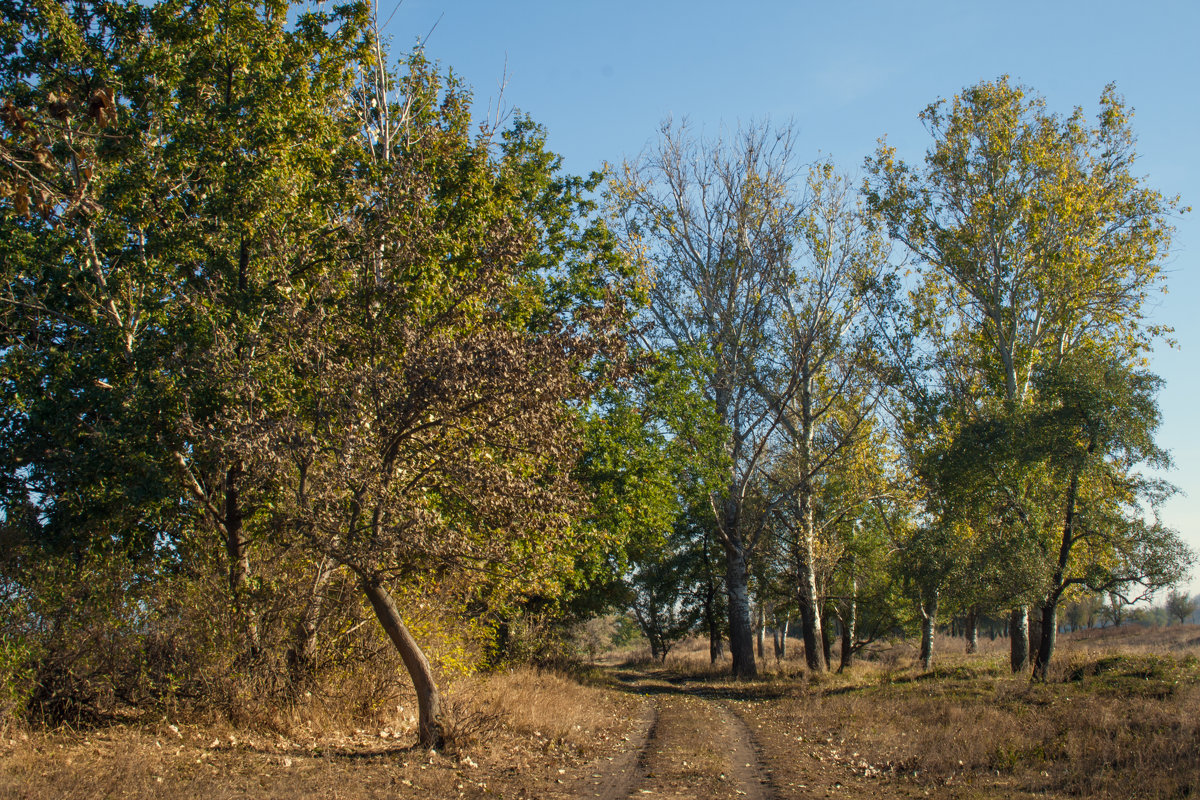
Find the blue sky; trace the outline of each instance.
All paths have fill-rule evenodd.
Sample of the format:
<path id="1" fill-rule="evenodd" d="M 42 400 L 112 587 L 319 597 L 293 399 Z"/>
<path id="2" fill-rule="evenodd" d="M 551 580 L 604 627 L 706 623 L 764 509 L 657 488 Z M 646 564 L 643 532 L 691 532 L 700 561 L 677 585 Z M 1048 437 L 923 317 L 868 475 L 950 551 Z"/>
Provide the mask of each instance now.
<path id="1" fill-rule="evenodd" d="M 1200 208 L 1200 46 L 1200 3 L 1190 2 L 897 2 L 805 2 L 674 0 L 532 0 L 527 2 L 406 0 L 399 5 L 380 0 L 381 18 L 394 14 L 386 30 L 397 53 L 429 34 L 425 50 L 473 86 L 479 106 L 494 105 L 504 79 L 503 108 L 524 110 L 548 129 L 551 148 L 563 155 L 566 169 L 581 174 L 635 155 L 652 142 L 665 117 L 686 118 L 709 133 L 744 121 L 794 122 L 800 135 L 800 152 L 827 156 L 855 175 L 884 134 L 906 161 L 920 160 L 930 139 L 916 117 L 928 103 L 1004 73 L 1044 95 L 1051 110 L 1068 113 L 1078 105 L 1091 115 L 1104 86 L 1112 81 L 1134 110 L 1140 157 L 1136 170 L 1153 187 Z M 1169 291 L 1152 312 L 1154 321 L 1174 326 L 1179 349 L 1157 348 L 1151 365 L 1167 382 L 1160 399 L 1164 417 L 1159 440 L 1173 452 L 1177 469 L 1168 476 L 1187 494 L 1170 501 L 1163 518 L 1200 551 L 1200 273 L 1200 223 L 1194 213 L 1178 218 L 1173 251 L 1166 264 Z M 1200 591 L 1200 569 L 1191 586 Z"/>

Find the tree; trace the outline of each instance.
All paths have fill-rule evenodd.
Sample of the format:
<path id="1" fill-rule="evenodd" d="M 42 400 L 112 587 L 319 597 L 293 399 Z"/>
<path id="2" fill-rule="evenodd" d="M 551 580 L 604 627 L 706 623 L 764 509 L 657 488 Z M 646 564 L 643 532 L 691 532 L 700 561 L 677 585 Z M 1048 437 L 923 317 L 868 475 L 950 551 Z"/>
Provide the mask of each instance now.
<path id="1" fill-rule="evenodd" d="M 967 403 L 968 394 L 959 390 L 942 391 L 934 408 L 938 420 L 930 426 L 941 433 L 925 438 L 922 451 L 916 455 L 917 473 L 927 491 L 927 507 L 956 535 L 952 537 L 954 557 L 947 565 L 942 589 L 951 606 L 971 616 L 982 610 L 1037 602 L 1045 591 L 1039 577 L 1045 574 L 1045 529 L 1057 519 L 1056 503 L 1044 474 L 1038 477 L 1025 457 L 1027 432 L 1001 409 L 989 412 L 986 405 Z M 1010 617 L 1011 665 L 1014 672 L 1025 668 L 1028 658 L 1028 617 L 1018 610 Z"/>
<path id="2" fill-rule="evenodd" d="M 696 596 L 699 583 L 696 579 L 697 561 L 683 530 L 677 530 L 660 551 L 643 559 L 635 568 L 629 580 L 633 594 L 632 609 L 640 627 L 650 644 L 653 658 L 664 662 L 669 651 L 678 641 L 692 633 L 700 620 L 703 606 Z"/>
<path id="3" fill-rule="evenodd" d="M 1034 677 L 1044 679 L 1054 651 L 1058 603 L 1067 589 L 1079 584 L 1093 591 L 1126 592 L 1136 584 L 1148 593 L 1181 580 L 1195 558 L 1178 534 L 1157 519 L 1145 520 L 1142 503 L 1154 508 L 1175 489 L 1163 481 L 1145 478 L 1134 472 L 1140 463 L 1160 468 L 1169 466 L 1168 456 L 1152 439 L 1160 418 L 1155 395 L 1162 380 L 1143 370 L 1131 369 L 1120 359 L 1080 350 L 1053 368 L 1044 368 L 1033 378 L 1040 411 L 1032 418 L 1027 441 L 1044 455 L 1060 486 L 1066 484 L 1061 531 L 1056 552 L 1050 548 L 1051 577 L 1042 605 L 1041 637 L 1034 665 Z"/>
<path id="4" fill-rule="evenodd" d="M 1165 604 L 1165 608 L 1169 618 L 1173 617 L 1178 619 L 1180 624 L 1184 624 L 1187 618 L 1193 614 L 1197 607 L 1196 601 L 1189 597 L 1186 591 L 1173 587 L 1168 594 Z"/>
<path id="5" fill-rule="evenodd" d="M 437 747 L 443 734 L 433 673 L 387 590 L 388 582 L 421 580 L 448 583 L 464 573 L 476 576 L 461 589 L 493 606 L 523 595 L 558 596 L 573 571 L 576 556 L 605 532 L 576 522 L 588 501 L 572 473 L 580 442 L 573 404 L 587 403 L 599 358 L 612 365 L 621 356 L 624 289 L 604 257 L 603 231 L 589 230 L 596 256 L 579 262 L 591 276 L 543 258 L 541 201 L 553 207 L 577 208 L 582 185 L 571 182 L 530 186 L 531 177 L 557 165 L 540 159 L 543 138 L 537 129 L 520 124 L 493 157 L 490 138 L 471 136 L 468 95 L 458 84 L 443 81 L 417 56 L 402 79 L 398 106 L 408 114 L 345 229 L 338 259 L 289 286 L 290 302 L 255 346 L 279 355 L 248 375 L 242 391 L 259 402 L 238 409 L 213 432 L 250 452 L 270 453 L 271 481 L 282 488 L 272 515 L 281 529 L 352 570 L 412 677 L 418 693 L 421 745 Z M 218 360 L 233 343 L 218 343 Z"/>
<path id="6" fill-rule="evenodd" d="M 630 256 L 644 260 L 649 269 L 648 335 L 656 349 L 670 347 L 685 357 L 695 389 L 710 404 L 725 434 L 716 453 L 703 449 L 709 441 L 686 429 L 675 431 L 704 462 L 724 464 L 724 479 L 709 490 L 709 501 L 725 556 L 725 576 L 733 670 L 739 678 L 756 675 L 748 588 L 750 557 L 761 529 L 745 520 L 746 503 L 770 439 L 779 424 L 783 402 L 767 403 L 754 387 L 761 383 L 762 356 L 777 318 L 777 286 L 787 270 L 799 207 L 792 187 L 797 175 L 790 133 L 762 126 L 739 132 L 732 141 L 699 141 L 682 126 L 664 125 L 658 147 L 634 163 L 626 163 L 610 186 L 610 210 L 616 231 Z M 791 389 L 780 390 L 781 401 L 790 399 Z"/>
<path id="7" fill-rule="evenodd" d="M 3 303 L 4 441 L 0 446 L 5 512 L 32 502 L 40 507 L 33 538 L 42 552 L 130 559 L 142 570 L 129 589 L 143 590 L 159 577 L 155 569 L 179 569 L 216 531 L 225 550 L 226 596 L 242 638 L 243 668 L 260 648 L 249 553 L 266 495 L 253 461 L 227 461 L 224 450 L 204 449 L 195 433 L 223 406 L 242 401 L 225 378 L 246 368 L 255 352 L 245 345 L 295 264 L 286 260 L 300 248 L 320 248 L 355 182 L 348 180 L 360 149 L 352 135 L 358 117 L 345 104 L 366 39 L 366 6 L 354 3 L 327 13 L 301 14 L 288 26 L 285 2 L 241 2 L 193 5 L 84 3 L 5 3 L 0 88 L 6 106 L 0 117 L 0 258 L 5 281 Z M 216 370 L 203 363 L 208 343 L 217 330 L 238 343 Z"/>
<path id="8" fill-rule="evenodd" d="M 806 209 L 797 217 L 787 269 L 779 278 L 780 307 L 775 346 L 768 356 L 769 371 L 754 377 L 771 406 L 781 409 L 780 424 L 787 437 L 786 459 L 794 477 L 776 488 L 779 497 L 795 504 L 794 512 L 784 516 L 791 524 L 798 597 L 808 668 L 818 670 L 828 667 L 818 644 L 823 641 L 816 557 L 819 537 L 818 506 L 824 498 L 827 525 L 852 524 L 855 511 L 871 500 L 872 491 L 820 498 L 820 486 L 873 430 L 873 415 L 884 387 L 875 320 L 894 288 L 884 243 L 872 221 L 852 196 L 848 180 L 836 175 L 828 162 L 809 170 Z"/>
<path id="9" fill-rule="evenodd" d="M 1129 600 L 1118 587 L 1107 592 L 1109 602 L 1102 605 L 1101 616 L 1111 622 L 1114 627 L 1120 627 L 1125 620 L 1128 613 Z"/>
<path id="10" fill-rule="evenodd" d="M 1047 112 L 1044 101 L 1003 78 L 968 88 L 950 102 L 931 103 L 921 115 L 934 140 L 921 169 L 908 166 L 886 144 L 869 160 L 868 201 L 885 219 L 892 236 L 904 244 L 922 267 L 922 285 L 914 298 L 917 315 L 935 350 L 971 369 L 957 376 L 985 411 L 993 400 L 1013 412 L 1032 401 L 1032 378 L 1041 366 L 1060 363 L 1071 350 L 1090 342 L 1114 342 L 1126 350 L 1142 351 L 1162 329 L 1144 322 L 1144 301 L 1161 284 L 1160 267 L 1172 230 L 1167 218 L 1179 205 L 1146 186 L 1133 172 L 1135 157 L 1129 111 L 1111 86 L 1102 94 L 1097 122 L 1089 127 L 1080 108 L 1065 119 Z M 1013 475 L 1010 487 L 1020 497 L 1026 475 Z M 1026 613 L 1018 608 L 1013 628 L 1020 628 Z M 1014 640 L 1014 667 L 1024 660 Z"/>
<path id="11" fill-rule="evenodd" d="M 441 744 L 437 689 L 426 657 L 406 627 L 388 586 L 457 596 L 460 608 L 564 593 L 578 559 L 610 546 L 611 533 L 587 521 L 588 499 L 575 474 L 580 416 L 596 386 L 623 372 L 623 332 L 633 277 L 586 198 L 600 180 L 563 176 L 538 127 L 521 117 L 507 130 L 472 133 L 469 92 L 414 55 L 400 79 L 389 73 L 363 3 L 290 19 L 287 2 L 238 2 L 215 5 L 7 5 L 3 81 L 11 100 L 2 116 L 4 323 L 5 430 L 3 436 L 4 514 L 41 502 L 35 536 L 49 542 L 48 519 L 79 554 L 119 539 L 127 549 L 183 558 L 175 532 L 206 524 L 218 532 L 227 556 L 229 596 L 243 619 L 253 662 L 262 652 L 251 596 L 251 542 L 310 555 L 318 584 L 334 564 L 353 574 L 419 691 L 421 744 Z M 314 635 L 301 614 L 297 639 Z M 77 524 L 85 511 L 104 524 Z M 95 434 L 96 448 L 74 446 Z"/>
<path id="12" fill-rule="evenodd" d="M 819 497 L 820 540 L 830 566 L 822 580 L 825 605 L 832 610 L 841 631 L 840 672 L 852 667 L 855 655 L 866 645 L 903 627 L 901 609 L 904 603 L 891 569 L 892 544 L 880 505 L 895 501 L 896 494 L 889 473 L 896 469 L 887 433 L 874 419 L 827 471 L 821 482 Z"/>

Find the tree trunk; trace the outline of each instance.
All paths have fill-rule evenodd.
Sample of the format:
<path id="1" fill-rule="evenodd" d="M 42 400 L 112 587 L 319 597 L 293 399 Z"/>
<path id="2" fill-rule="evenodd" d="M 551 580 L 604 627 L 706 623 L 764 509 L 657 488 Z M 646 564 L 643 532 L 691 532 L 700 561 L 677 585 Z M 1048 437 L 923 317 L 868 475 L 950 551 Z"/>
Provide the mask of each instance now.
<path id="1" fill-rule="evenodd" d="M 920 655 L 922 669 L 927 671 L 931 669 L 933 661 L 934 638 L 938 609 L 940 591 L 934 590 L 921 606 L 922 622 L 922 637 Z"/>
<path id="2" fill-rule="evenodd" d="M 759 660 L 765 661 L 765 651 L 764 644 L 766 624 L 766 614 L 765 607 L 760 603 L 758 606 L 758 610 L 756 632 L 756 643 L 757 655 Z"/>
<path id="3" fill-rule="evenodd" d="M 757 673 L 754 652 L 754 637 L 750 617 L 750 607 L 748 589 L 748 571 L 745 554 L 740 541 L 728 537 L 726 545 L 726 584 L 729 609 L 729 643 L 732 656 L 732 673 L 738 679 L 754 678 Z"/>
<path id="4" fill-rule="evenodd" d="M 1054 575 L 1051 590 L 1043 607 L 1038 649 L 1034 666 L 1033 675 L 1034 680 L 1045 680 L 1049 663 L 1053 654 L 1057 629 L 1057 605 L 1064 588 L 1064 581 L 1075 534 L 1075 508 L 1077 500 L 1079 481 L 1079 467 L 1072 470 L 1068 491 L 1059 555 Z M 1090 438 L 1087 452 L 1089 456 L 1093 454 L 1096 446 L 1096 436 L 1094 432 Z"/>
<path id="5" fill-rule="evenodd" d="M 806 666 L 811 670 L 819 671 L 824 669 L 822 641 L 823 637 L 819 614 L 815 603 L 811 598 L 815 598 L 815 583 L 811 571 L 803 563 L 799 569 L 800 590 L 798 600 L 800 613 L 801 633 L 804 644 Z"/>
<path id="6" fill-rule="evenodd" d="M 798 603 L 804 644 L 806 665 L 811 671 L 823 671 L 827 663 L 824 659 L 824 641 L 814 567 L 815 554 L 812 541 L 802 534 L 798 564 Z"/>
<path id="7" fill-rule="evenodd" d="M 1044 606 L 1042 611 L 1039 641 L 1033 672 L 1033 680 L 1046 681 L 1048 667 L 1052 657 L 1056 641 L 1057 624 L 1056 617 L 1058 596 L 1053 593 Z"/>
<path id="8" fill-rule="evenodd" d="M 1013 673 L 1018 673 L 1027 668 L 1029 657 L 1029 619 L 1027 606 L 1021 606 L 1012 610 L 1009 628 L 1011 649 L 1010 654 L 1010 666 Z"/>
<path id="9" fill-rule="evenodd" d="M 834 633 L 831 615 L 826 611 L 822 616 L 822 654 L 826 670 L 832 664 L 832 641 Z"/>
<path id="10" fill-rule="evenodd" d="M 777 661 L 786 659 L 787 649 L 787 639 L 790 621 L 790 614 L 785 616 L 781 629 L 778 623 L 778 618 L 776 618 L 776 624 L 773 630 L 774 646 L 774 653 Z"/>
<path id="11" fill-rule="evenodd" d="M 854 642 L 856 634 L 856 620 L 857 606 L 856 601 L 852 596 L 845 604 L 842 617 L 842 631 L 839 673 L 853 667 Z"/>
<path id="12" fill-rule="evenodd" d="M 1041 616 L 1042 606 L 1033 607 L 1029 616 L 1028 629 L 1029 651 L 1029 663 L 1032 664 L 1036 663 L 1038 656 L 1038 648 L 1041 642 Z"/>
<path id="13" fill-rule="evenodd" d="M 724 657 L 724 643 L 718 619 L 711 609 L 711 603 L 707 612 L 708 620 L 710 655 L 710 663 L 715 664 Z"/>
<path id="14" fill-rule="evenodd" d="M 965 621 L 966 633 L 966 654 L 974 654 L 978 652 L 978 613 L 975 609 L 971 609 L 968 613 Z"/>
<path id="15" fill-rule="evenodd" d="M 842 642 L 839 672 L 846 670 L 852 666 L 857 619 L 857 581 L 855 560 L 852 555 L 849 562 L 850 572 L 850 592 L 848 598 L 842 601 L 842 608 L 840 617 L 842 628 Z"/>
<path id="16" fill-rule="evenodd" d="M 710 631 L 710 664 L 716 664 L 724 658 L 725 649 L 723 636 L 717 626 Z"/>
<path id="17" fill-rule="evenodd" d="M 293 642 L 287 654 L 287 663 L 290 687 L 292 691 L 297 691 L 307 684 L 312 677 L 314 670 L 314 661 L 317 644 L 319 623 L 324 606 L 326 588 L 336 569 L 336 563 L 328 557 L 323 557 L 317 565 L 317 569 L 307 602 L 293 633 Z"/>
<path id="18" fill-rule="evenodd" d="M 241 462 L 236 460 L 227 470 L 224 477 L 224 502 L 220 522 L 225 538 L 229 572 L 228 581 L 235 613 L 243 620 L 248 643 L 248 657 L 255 661 L 261 651 L 260 637 L 255 610 L 252 603 L 246 603 L 245 592 L 251 573 L 247 541 L 244 534 L 244 511 L 240 502 L 240 480 L 244 474 Z"/>
<path id="19" fill-rule="evenodd" d="M 828 663 L 824 658 L 824 644 L 815 571 L 813 488 L 810 471 L 812 442 L 811 397 L 812 379 L 806 376 L 800 387 L 801 434 L 799 438 L 800 476 L 798 495 L 798 515 L 800 522 L 797 561 L 798 598 L 805 648 L 806 666 L 812 671 L 823 671 Z"/>
<path id="20" fill-rule="evenodd" d="M 740 507 L 731 495 L 724 502 L 724 518 L 721 532 L 726 558 L 726 585 L 729 619 L 729 644 L 732 657 L 732 670 L 734 677 L 739 679 L 754 678 L 757 673 L 754 651 L 754 636 L 751 621 L 748 585 L 749 573 L 746 554 L 740 531 Z"/>
<path id="21" fill-rule="evenodd" d="M 715 664 L 723 658 L 724 651 L 720 625 L 716 612 L 716 590 L 709 556 L 707 535 L 706 535 L 704 551 L 705 572 L 706 576 L 703 611 L 708 630 L 710 650 L 710 663 Z"/>
<path id="22" fill-rule="evenodd" d="M 399 653 L 412 680 L 417 697 L 419 714 L 418 729 L 418 741 L 422 748 L 440 749 L 444 744 L 444 728 L 441 715 L 440 697 L 430 665 L 423 652 L 404 624 L 391 596 L 378 580 L 363 577 L 362 586 L 379 621 Z"/>

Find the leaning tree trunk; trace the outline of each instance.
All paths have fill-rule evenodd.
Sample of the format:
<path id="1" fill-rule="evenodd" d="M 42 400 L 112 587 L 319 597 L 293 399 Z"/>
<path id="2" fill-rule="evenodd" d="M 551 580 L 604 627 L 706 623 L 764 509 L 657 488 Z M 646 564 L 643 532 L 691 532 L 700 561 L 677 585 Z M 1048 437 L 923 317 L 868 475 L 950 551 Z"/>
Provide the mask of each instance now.
<path id="1" fill-rule="evenodd" d="M 1029 658 L 1029 617 L 1027 605 L 1012 609 L 1009 628 L 1010 640 L 1010 665 L 1013 673 L 1020 673 L 1027 667 Z"/>
<path id="2" fill-rule="evenodd" d="M 922 669 L 927 671 L 932 668 L 933 660 L 934 640 L 940 593 L 936 588 L 921 605 L 922 623 L 922 637 L 920 655 Z"/>
<path id="3" fill-rule="evenodd" d="M 425 655 L 405 625 L 391 596 L 378 580 L 363 577 L 362 586 L 379 621 L 399 653 L 412 680 L 417 697 L 419 714 L 418 729 L 418 741 L 422 748 L 440 749 L 444 743 L 444 730 L 440 706 L 440 697 L 430 665 Z"/>
<path id="4" fill-rule="evenodd" d="M 1051 591 L 1043 608 L 1039 644 L 1033 671 L 1033 679 L 1045 681 L 1047 674 L 1047 670 L 1054 651 L 1057 626 L 1057 605 L 1063 591 L 1066 572 L 1075 536 L 1076 505 L 1079 485 L 1079 470 L 1077 466 L 1072 472 L 1068 493 L 1059 555 L 1052 583 Z M 1096 446 L 1096 435 L 1092 433 L 1087 451 L 1089 456 L 1093 454 Z"/>

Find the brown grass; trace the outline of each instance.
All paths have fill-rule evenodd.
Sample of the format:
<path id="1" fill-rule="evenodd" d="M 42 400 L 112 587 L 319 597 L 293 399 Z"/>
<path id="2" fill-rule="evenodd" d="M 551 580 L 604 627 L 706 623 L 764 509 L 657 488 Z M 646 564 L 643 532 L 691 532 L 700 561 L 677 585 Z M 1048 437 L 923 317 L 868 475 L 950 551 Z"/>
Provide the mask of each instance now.
<path id="1" fill-rule="evenodd" d="M 1030 796 L 1120 798 L 1195 797 L 1200 782 L 1200 626 L 1173 626 L 1165 630 L 1123 629 L 1064 636 L 1048 683 L 1036 684 L 1007 670 L 1007 642 L 984 640 L 981 654 L 966 656 L 961 641 L 939 638 L 935 671 L 920 671 L 910 642 L 879 647 L 847 674 L 808 674 L 797 647 L 783 663 L 768 659 L 759 682 L 733 684 L 726 664 L 710 665 L 704 640 L 682 643 L 665 665 L 688 687 L 712 683 L 714 695 L 735 702 L 774 765 L 807 763 L 864 777 L 900 794 L 989 798 Z M 560 673 L 527 668 L 459 679 L 445 692 L 452 747 L 445 755 L 416 750 L 412 696 L 393 675 L 346 674 L 345 685 L 326 686 L 284 708 L 248 706 L 242 714 L 168 712 L 116 718 L 88 729 L 43 732 L 11 727 L 0 734 L 0 798 L 182 797 L 230 798 L 511 797 L 573 797 L 576 778 L 595 762 L 622 751 L 637 713 L 638 697 Z"/>
<path id="2" fill-rule="evenodd" d="M 1101 798 L 1160 798 L 1193 796 L 1200 788 L 1200 629 L 1193 627 L 1065 636 L 1047 684 L 1031 683 L 1027 676 L 1011 676 L 1006 660 L 1007 642 L 999 640 L 979 655 L 965 656 L 961 641 L 940 641 L 938 666 L 927 674 L 911 663 L 897 666 L 864 661 L 849 675 L 824 675 L 812 681 L 794 683 L 798 691 L 778 701 L 754 704 L 754 713 L 782 730 L 809 731 L 809 742 L 797 741 L 798 747 L 815 747 L 830 759 L 866 759 L 869 772 L 888 774 L 943 792 L 967 785 L 996 794 L 1048 793 Z"/>
<path id="3" fill-rule="evenodd" d="M 561 780 L 580 764 L 618 747 L 629 723 L 631 699 L 549 672 L 521 669 L 492 676 L 463 679 L 445 692 L 454 748 L 439 755 L 414 748 L 415 724 L 410 696 L 386 709 L 375 708 L 359 718 L 315 694 L 270 718 L 244 725 L 210 715 L 176 719 L 114 721 L 88 730 L 14 731 L 0 741 L 0 796 L 26 799 L 137 797 L 274 798 L 477 797 L 504 796 L 552 797 Z"/>

